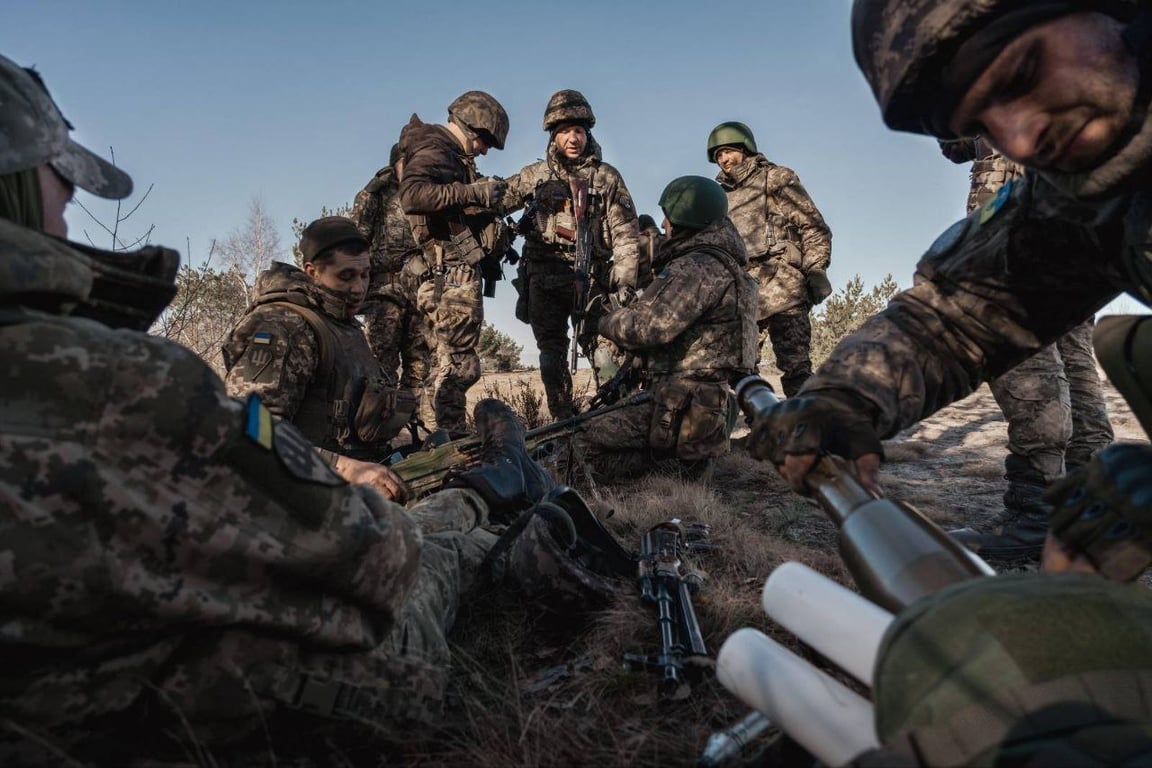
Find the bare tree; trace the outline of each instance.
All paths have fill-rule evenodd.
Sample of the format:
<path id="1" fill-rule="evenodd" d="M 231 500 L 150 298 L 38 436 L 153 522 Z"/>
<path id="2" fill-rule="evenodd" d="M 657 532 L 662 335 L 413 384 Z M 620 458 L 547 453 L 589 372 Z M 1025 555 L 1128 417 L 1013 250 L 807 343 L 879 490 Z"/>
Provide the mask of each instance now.
<path id="1" fill-rule="evenodd" d="M 147 245 L 155 228 L 154 224 L 150 225 L 143 233 L 133 238 L 121 235 L 121 226 L 133 216 L 148 197 L 154 185 L 150 184 L 143 194 L 130 209 L 125 212 L 125 201 L 119 199 L 115 203 L 115 212 L 110 224 L 99 218 L 78 199 L 74 201 L 91 219 L 101 229 L 110 237 L 110 251 L 126 251 L 141 246 Z M 84 228 L 83 233 L 89 244 L 95 247 L 99 247 L 88 231 Z M 114 148 L 109 147 L 112 165 L 116 165 Z"/>
<path id="2" fill-rule="evenodd" d="M 305 221 L 294 217 L 291 226 L 295 238 L 291 248 L 295 264 L 299 267 L 303 267 L 303 257 L 299 247 L 299 241 L 304 229 L 311 221 Z M 351 219 L 353 208 L 352 204 L 345 204 L 334 209 L 330 209 L 326 206 L 322 206 L 319 217 L 339 216 Z"/>
<path id="3" fill-rule="evenodd" d="M 236 229 L 216 246 L 222 264 L 238 272 L 250 287 L 260 273 L 269 267 L 270 263 L 284 255 L 274 221 L 268 213 L 262 200 L 258 197 L 253 197 L 249 204 L 248 216 L 244 224 Z"/>

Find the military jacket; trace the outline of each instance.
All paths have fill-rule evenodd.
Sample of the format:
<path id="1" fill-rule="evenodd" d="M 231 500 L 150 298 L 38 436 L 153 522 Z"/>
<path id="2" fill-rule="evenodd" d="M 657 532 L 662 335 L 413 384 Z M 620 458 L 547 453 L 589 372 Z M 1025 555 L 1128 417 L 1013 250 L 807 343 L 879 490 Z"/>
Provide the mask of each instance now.
<path id="1" fill-rule="evenodd" d="M 970 174 L 970 190 L 967 203 L 967 209 L 970 213 L 993 197 L 1003 184 L 1022 175 L 1025 171 L 1022 166 L 1008 159 L 998 152 L 982 138 L 962 138 L 939 142 L 943 153 L 955 163 L 972 162 Z"/>
<path id="2" fill-rule="evenodd" d="M 0 355 L 5 373 L 0 409 L 0 585 L 6 598 L 0 611 L 0 678 L 5 682 L 0 717 L 23 726 L 56 748 L 85 759 L 94 757 L 80 742 L 87 738 L 109 750 L 107 718 L 94 731 L 88 723 L 130 711 L 131 741 L 192 728 L 207 744 L 222 734 L 255 731 L 273 704 L 263 696 L 281 671 L 304 667 L 349 679 L 373 679 L 372 663 L 387 661 L 378 648 L 414 585 L 419 563 L 419 530 L 404 510 L 368 488 L 348 485 L 325 464 L 293 426 L 274 418 L 258 404 L 231 400 L 218 376 L 194 353 L 159 336 L 117 328 L 67 314 L 87 302 L 97 276 L 90 259 L 56 239 L 0 219 Z M 24 765 L 16 756 L 10 730 L 0 736 L 0 762 Z M 60 753 L 48 754 L 46 764 L 60 765 Z"/>
<path id="3" fill-rule="evenodd" d="M 843 340 L 801 392 L 823 392 L 859 403 L 869 411 L 880 436 L 889 436 L 972 392 L 980 383 L 1009 369 L 1086 320 L 1123 290 L 1152 305 L 1152 120 L 1146 119 L 1141 129 L 1120 152 L 1094 171 L 1075 175 L 1031 172 L 1001 188 L 997 196 L 941 235 L 918 265 L 916 285 L 894 297 L 888 308 Z"/>
<path id="4" fill-rule="evenodd" d="M 642 288 L 647 286 L 653 278 L 653 265 L 659 262 L 662 247 L 667 237 L 656 227 L 649 227 L 639 231 L 638 252 L 638 278 L 637 287 Z"/>
<path id="5" fill-rule="evenodd" d="M 598 331 L 620 347 L 648 355 L 648 370 L 653 376 L 678 375 L 725 381 L 735 375 L 750 373 L 755 366 L 758 339 L 755 316 L 756 285 L 742 270 L 746 258 L 741 237 L 728 219 L 684 238 L 667 239 L 655 279 L 636 301 L 601 318 Z"/>
<path id="6" fill-rule="evenodd" d="M 400 204 L 398 185 L 391 166 L 380 170 L 368 184 L 356 195 L 351 216 L 361 233 L 370 243 L 373 285 L 377 285 L 385 275 L 397 272 L 402 268 L 407 257 L 420 250 L 412 234 L 411 228 Z"/>
<path id="7" fill-rule="evenodd" d="M 730 175 L 721 172 L 716 178 L 728 195 L 730 217 L 743 238 L 749 256 L 750 270 L 760 284 L 761 296 L 760 319 L 808 302 L 805 275 L 812 269 L 827 270 L 831 256 L 831 233 L 822 216 L 796 175 L 791 169 L 771 163 L 761 153 L 749 157 Z"/>
<path id="8" fill-rule="evenodd" d="M 256 393 L 273 414 L 292 421 L 312 443 L 323 450 L 332 461 L 337 453 L 363 459 L 378 459 L 390 452 L 387 442 L 398 433 L 412 411 L 411 395 L 402 398 L 374 356 L 357 321 L 343 318 L 343 307 L 328 307 L 325 294 L 297 267 L 276 262 L 257 279 L 256 299 L 223 348 L 229 394 L 241 398 Z"/>
<path id="9" fill-rule="evenodd" d="M 572 214 L 570 180 L 575 176 L 588 183 L 588 223 L 592 231 L 593 259 L 600 264 L 613 263 L 608 288 L 637 285 L 638 226 L 635 206 L 622 178 L 614 167 L 602 161 L 599 146 L 589 134 L 587 153 L 575 163 L 562 161 L 554 145 L 549 145 L 548 158 L 529 165 L 507 180 L 509 185 L 503 205 L 508 213 L 526 207 L 520 228 L 525 238 L 522 257 L 530 261 L 561 261 L 571 263 L 575 260 L 575 220 Z"/>

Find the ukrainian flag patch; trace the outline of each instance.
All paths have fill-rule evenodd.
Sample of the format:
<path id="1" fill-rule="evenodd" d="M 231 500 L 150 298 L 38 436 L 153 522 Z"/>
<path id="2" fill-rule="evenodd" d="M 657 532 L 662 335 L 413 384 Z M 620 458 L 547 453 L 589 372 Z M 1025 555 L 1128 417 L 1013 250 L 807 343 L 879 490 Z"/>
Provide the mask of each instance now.
<path id="1" fill-rule="evenodd" d="M 985 223 L 995 216 L 998 211 L 1002 208 L 1010 196 L 1015 180 L 1010 180 L 1001 186 L 994 197 L 986 202 L 980 210 L 979 221 L 981 225 Z"/>
<path id="2" fill-rule="evenodd" d="M 271 449 L 273 443 L 272 416 L 259 397 L 252 393 L 247 400 L 247 422 L 246 433 L 248 437 L 265 449 Z"/>
<path id="3" fill-rule="evenodd" d="M 272 334 L 265 332 L 258 332 L 253 335 L 252 339 L 252 343 L 266 345 L 271 343 L 272 339 Z"/>

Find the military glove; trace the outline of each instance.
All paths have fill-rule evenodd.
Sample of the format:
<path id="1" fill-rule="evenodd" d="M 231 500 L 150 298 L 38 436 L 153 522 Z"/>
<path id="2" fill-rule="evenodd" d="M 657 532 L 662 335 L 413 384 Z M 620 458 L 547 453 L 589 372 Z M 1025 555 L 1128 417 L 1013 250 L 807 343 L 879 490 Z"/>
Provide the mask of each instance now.
<path id="1" fill-rule="evenodd" d="M 976 159 L 976 140 L 971 138 L 962 138 L 951 140 L 939 140 L 938 143 L 942 154 L 952 162 L 958 164 L 970 162 Z"/>
<path id="2" fill-rule="evenodd" d="M 489 177 L 467 185 L 468 195 L 468 201 L 485 208 L 493 209 L 499 206 L 504 196 L 508 186 L 504 180 L 497 177 Z"/>
<path id="3" fill-rule="evenodd" d="M 630 286 L 622 286 L 614 291 L 610 298 L 609 302 L 611 310 L 619 309 L 627 306 L 634 301 L 637 295 L 635 289 Z"/>
<path id="4" fill-rule="evenodd" d="M 854 460 L 866 454 L 883 454 L 882 445 L 863 406 L 852 406 L 828 396 L 814 394 L 788 398 L 757 416 L 751 427 L 748 450 L 755 459 L 768 460 L 777 465 L 783 464 L 788 455 L 831 454 Z"/>
<path id="5" fill-rule="evenodd" d="M 824 269 L 814 269 L 808 271 L 805 277 L 808 298 L 812 305 L 820 305 L 832 292 L 832 287 Z"/>
<path id="6" fill-rule="evenodd" d="M 1089 559 L 1103 576 L 1122 582 L 1136 579 L 1152 562 L 1152 446 L 1116 443 L 1103 449 L 1086 465 L 1054 485 L 1043 497 L 1055 507 L 1050 524 L 1050 531 L 1066 548 Z"/>

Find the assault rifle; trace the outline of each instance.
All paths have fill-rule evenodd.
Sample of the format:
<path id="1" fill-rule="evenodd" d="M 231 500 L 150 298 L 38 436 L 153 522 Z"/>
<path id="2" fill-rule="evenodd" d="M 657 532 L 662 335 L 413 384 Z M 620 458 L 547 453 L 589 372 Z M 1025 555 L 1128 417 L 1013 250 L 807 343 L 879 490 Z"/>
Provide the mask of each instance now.
<path id="1" fill-rule="evenodd" d="M 391 467 L 409 487 L 413 499 L 419 498 L 442 488 L 449 473 L 473 467 L 480 459 L 481 443 L 479 437 L 469 437 L 456 440 L 410 454 L 392 463 Z M 556 453 L 562 443 L 584 430 L 586 422 L 596 416 L 647 401 L 651 396 L 650 392 L 642 391 L 610 405 L 581 413 L 575 416 L 529 430 L 524 437 L 530 457 L 539 460 Z"/>
<path id="2" fill-rule="evenodd" d="M 573 315 L 573 336 L 570 348 L 570 368 L 573 373 L 577 370 L 577 364 L 580 338 L 583 333 L 587 315 L 587 306 L 591 283 L 592 249 L 592 234 L 588 224 L 588 181 L 573 176 L 569 181 L 576 229 L 575 236 L 575 254 L 574 273 L 575 277 Z"/>
<path id="3" fill-rule="evenodd" d="M 643 535 L 638 561 L 638 577 L 642 601 L 656 604 L 661 638 L 661 652 L 655 655 L 625 653 L 624 660 L 626 669 L 635 666 L 660 672 L 660 688 L 666 693 L 672 693 L 679 687 L 687 670 L 685 660 L 706 658 L 708 654 L 691 598 L 703 585 L 703 577 L 698 571 L 682 568 L 681 554 L 685 552 L 692 553 L 710 551 L 716 546 L 707 542 L 710 531 L 707 525 L 698 523 L 685 526 L 677 518 L 655 525 Z"/>

